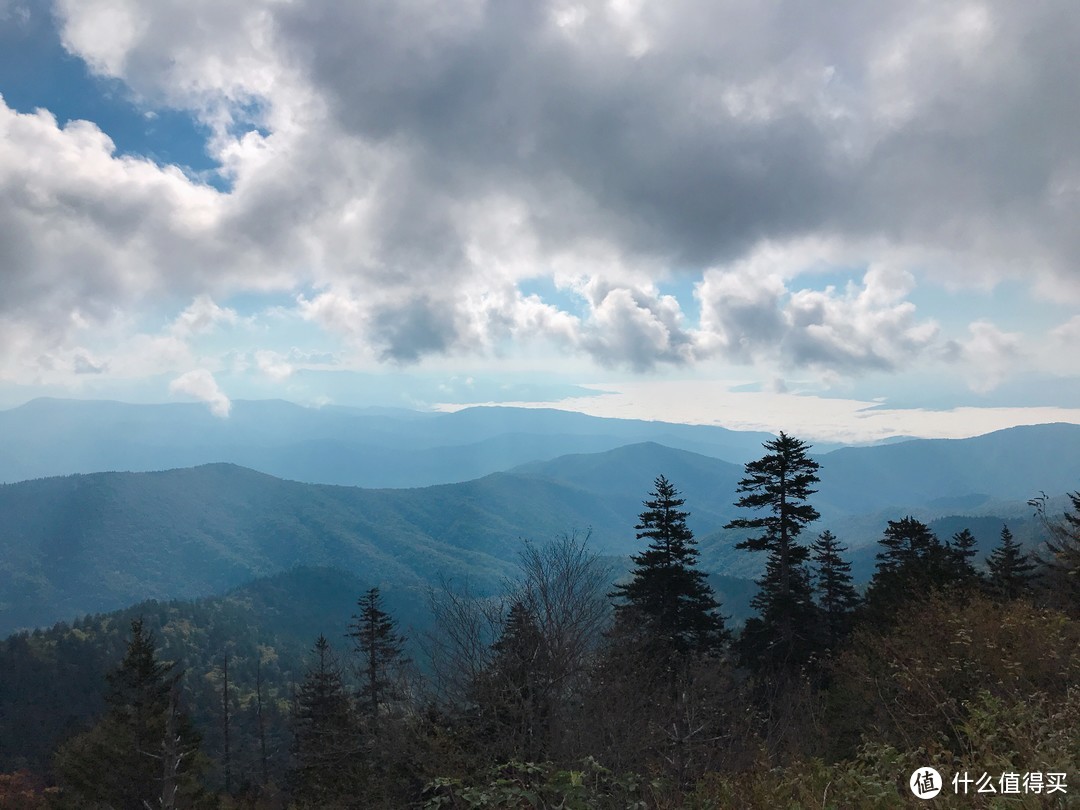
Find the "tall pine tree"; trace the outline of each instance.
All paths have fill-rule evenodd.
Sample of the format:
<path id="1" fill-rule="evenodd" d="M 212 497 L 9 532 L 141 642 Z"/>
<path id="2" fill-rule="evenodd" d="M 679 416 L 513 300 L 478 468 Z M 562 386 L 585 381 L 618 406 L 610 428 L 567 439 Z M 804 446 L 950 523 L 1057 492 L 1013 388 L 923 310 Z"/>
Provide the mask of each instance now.
<path id="1" fill-rule="evenodd" d="M 952 548 L 942 543 L 927 525 L 908 515 L 899 521 L 889 521 L 880 541 L 881 550 L 877 555 L 877 564 L 874 576 L 867 590 L 865 604 L 868 613 L 873 620 L 883 625 L 893 624 L 901 607 L 911 600 L 924 597 L 929 591 L 948 589 L 956 584 L 956 555 Z"/>
<path id="2" fill-rule="evenodd" d="M 1035 566 L 1023 551 L 1021 546 L 1014 538 L 1007 525 L 1003 525 L 1000 537 L 1000 545 L 995 548 L 987 560 L 989 589 L 996 597 L 1009 600 L 1018 598 L 1030 592 L 1031 580 Z"/>
<path id="3" fill-rule="evenodd" d="M 106 695 L 107 713 L 97 725 L 62 746 L 56 757 L 56 770 L 65 791 L 80 806 L 105 806 L 128 810 L 141 810 L 145 807 L 176 806 L 178 793 L 182 803 L 199 792 L 197 777 L 199 739 L 177 705 L 179 675 L 172 665 L 156 658 L 154 634 L 145 630 L 142 618 L 131 622 L 131 636 L 124 658 L 118 668 L 108 674 Z"/>
<path id="4" fill-rule="evenodd" d="M 847 550 L 830 531 L 825 530 L 811 546 L 812 556 L 816 569 L 814 582 L 820 614 L 823 640 L 826 648 L 834 651 L 850 630 L 853 611 L 860 600 L 852 584 L 851 564 L 841 556 Z"/>
<path id="5" fill-rule="evenodd" d="M 809 549 L 797 541 L 804 528 L 819 518 L 819 512 L 807 502 L 818 479 L 819 464 L 808 456 L 810 445 L 781 432 L 778 439 L 763 444 L 768 453 L 760 459 L 745 465 L 746 477 L 739 482 L 737 491 L 744 494 L 735 506 L 757 511 L 766 510 L 768 515 L 733 520 L 725 527 L 761 532 L 736 545 L 739 549 L 768 552 L 765 575 L 758 582 L 759 590 L 752 602 L 760 617 L 747 621 L 741 645 L 745 659 L 754 666 L 772 669 L 794 668 L 806 660 L 813 648 L 816 612 L 812 599 L 809 573 L 806 567 Z"/>
<path id="6" fill-rule="evenodd" d="M 354 615 L 347 634 L 353 641 L 353 650 L 359 661 L 357 672 L 360 679 L 359 704 L 365 720 L 368 733 L 372 739 L 378 736 L 380 714 L 388 702 L 401 698 L 402 669 L 405 664 L 404 650 L 405 638 L 397 632 L 395 620 L 383 609 L 379 588 L 370 588 L 359 600 L 360 616 Z"/>
<path id="7" fill-rule="evenodd" d="M 719 605 L 703 573 L 696 566 L 699 555 L 692 532 L 686 525 L 687 512 L 680 509 L 684 502 L 676 488 L 662 475 L 654 480 L 654 489 L 639 516 L 640 523 L 635 526 L 637 539 L 647 539 L 650 543 L 645 551 L 632 557 L 635 567 L 631 581 L 617 587 L 611 595 L 624 601 L 616 605 L 616 620 L 622 628 L 637 626 L 645 633 L 648 642 L 658 642 L 678 653 L 711 653 L 717 651 L 727 638 L 723 617 L 718 614 Z"/>
<path id="8" fill-rule="evenodd" d="M 343 675 L 329 642 L 321 634 L 314 644 L 312 661 L 297 692 L 292 715 L 293 745 L 293 764 L 289 776 L 290 791 L 294 800 L 302 807 L 333 807 L 345 797 L 356 794 L 358 745 L 351 702 L 346 691 Z"/>
<path id="9" fill-rule="evenodd" d="M 982 578 L 975 566 L 975 558 L 978 552 L 978 544 L 976 538 L 967 527 L 952 536 L 951 548 L 954 560 L 956 584 L 963 586 L 974 586 L 980 583 Z"/>

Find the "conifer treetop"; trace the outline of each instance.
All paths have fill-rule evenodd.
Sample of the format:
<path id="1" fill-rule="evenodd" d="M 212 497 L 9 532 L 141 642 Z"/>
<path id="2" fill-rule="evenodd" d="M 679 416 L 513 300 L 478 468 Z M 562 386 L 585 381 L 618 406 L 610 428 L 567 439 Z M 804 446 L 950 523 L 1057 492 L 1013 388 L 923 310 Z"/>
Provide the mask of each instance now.
<path id="1" fill-rule="evenodd" d="M 716 611 L 719 606 L 703 572 L 697 569 L 696 564 L 699 554 L 693 534 L 685 523 L 689 513 L 679 508 L 684 502 L 675 487 L 662 475 L 655 479 L 654 488 L 635 527 L 637 539 L 649 539 L 649 545 L 643 552 L 631 556 L 635 566 L 631 582 L 617 586 L 611 595 L 624 601 L 616 606 L 616 615 L 624 620 L 632 615 L 646 625 L 653 638 L 663 641 L 679 652 L 707 652 L 717 649 L 727 637 L 722 618 Z"/>
<path id="2" fill-rule="evenodd" d="M 786 543 L 798 536 L 804 527 L 821 517 L 817 511 L 806 499 L 817 491 L 811 487 L 820 481 L 817 472 L 821 466 L 808 455 L 810 445 L 781 431 L 778 438 L 763 444 L 768 453 L 760 459 L 745 464 L 746 476 L 739 482 L 737 492 L 744 494 L 736 503 L 737 507 L 758 510 L 768 509 L 772 514 L 755 518 L 738 518 L 727 524 L 725 528 L 764 530 L 763 535 L 743 541 L 737 547 L 756 551 L 767 550 L 776 542 Z"/>

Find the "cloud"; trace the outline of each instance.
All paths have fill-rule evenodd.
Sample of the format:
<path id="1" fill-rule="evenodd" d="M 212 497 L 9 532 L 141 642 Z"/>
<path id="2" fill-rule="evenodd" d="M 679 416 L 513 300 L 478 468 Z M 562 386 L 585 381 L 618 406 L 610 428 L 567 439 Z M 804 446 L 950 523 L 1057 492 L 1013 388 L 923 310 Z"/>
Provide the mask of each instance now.
<path id="1" fill-rule="evenodd" d="M 735 362 L 750 363 L 766 360 L 787 368 L 808 368 L 853 375 L 875 370 L 891 371 L 910 365 L 935 343 L 940 328 L 933 320 L 917 320 L 915 305 L 905 299 L 914 286 L 914 278 L 904 270 L 884 265 L 873 265 L 864 273 L 861 286 L 850 281 L 842 291 L 831 285 L 822 290 L 790 288 L 780 267 L 767 273 L 760 262 L 748 262 L 733 270 L 709 271 L 694 292 L 702 307 L 699 353 L 719 354 Z"/>
<path id="2" fill-rule="evenodd" d="M 862 288 L 850 283 L 841 295 L 831 287 L 823 291 L 802 290 L 792 295 L 787 311 L 789 330 L 782 347 L 785 358 L 790 366 L 823 368 L 849 373 L 872 369 L 893 370 L 910 364 L 935 340 L 939 327 L 932 321 L 916 321 L 916 307 L 904 298 L 914 286 L 914 280 L 907 272 L 885 267 L 871 267 L 864 275 Z"/>
<path id="3" fill-rule="evenodd" d="M 1057 422 L 1080 424 L 1080 407 L 1021 407 L 889 408 L 876 401 L 832 396 L 825 397 L 768 390 L 753 391 L 737 390 L 728 382 L 718 380 L 672 379 L 664 380 L 608 382 L 594 396 L 570 397 L 553 404 L 549 401 L 488 402 L 482 404 L 572 410 L 597 416 L 716 425 L 737 430 L 786 431 L 812 441 L 867 442 L 893 437 L 966 438 L 1017 425 Z M 466 405 L 444 404 L 435 407 L 440 410 L 457 410 Z"/>
<path id="4" fill-rule="evenodd" d="M 591 311 L 588 320 L 580 327 L 577 341 L 582 349 L 604 366 L 624 365 L 638 371 L 648 370 L 662 362 L 680 365 L 692 360 L 693 336 L 687 331 L 680 306 L 673 296 L 658 294 L 655 290 L 612 286 L 595 279 L 587 287 Z"/>
<path id="5" fill-rule="evenodd" d="M 210 332 L 219 324 L 234 324 L 238 322 L 238 316 L 235 310 L 218 306 L 208 295 L 199 295 L 193 301 L 176 319 L 169 328 L 171 332 L 181 338 L 185 338 Z"/>
<path id="6" fill-rule="evenodd" d="M 787 328 L 781 308 L 786 289 L 784 282 L 778 276 L 736 270 L 708 271 L 694 291 L 701 305 L 701 327 L 705 340 L 704 347 L 707 352 L 718 352 L 737 362 L 751 362 L 762 354 L 770 352 L 780 343 Z"/>
<path id="7" fill-rule="evenodd" d="M 212 132 L 207 147 L 230 187 L 221 193 L 170 168 L 122 155 L 95 125 L 0 109 L 0 315 L 27 333 L 28 355 L 38 356 L 77 315 L 96 325 L 155 301 L 196 302 L 176 329 L 204 329 L 230 310 L 213 303 L 247 291 L 305 291 L 303 315 L 386 363 L 410 363 L 430 356 L 487 355 L 537 338 L 637 371 L 717 357 L 854 373 L 898 368 L 927 354 L 935 324 L 917 315 L 897 284 L 964 286 L 1016 279 L 1056 298 L 1080 300 L 1080 232 L 1072 226 L 1080 196 L 1080 100 L 1071 85 L 1080 20 L 1069 0 L 1032 4 L 951 0 L 931 4 L 839 2 L 823 11 L 798 2 L 542 3 L 340 3 L 329 0 L 184 2 L 177 0 L 57 0 L 55 14 L 65 46 L 98 73 L 125 82 L 138 102 L 188 110 Z M 770 246 L 794 255 L 813 242 L 825 242 L 872 270 L 859 284 L 822 289 L 796 278 L 812 270 L 809 261 L 776 270 L 759 261 Z M 700 323 L 656 289 L 669 280 L 699 285 Z M 522 284 L 540 277 L 584 301 L 579 311 L 522 291 Z"/>
<path id="8" fill-rule="evenodd" d="M 220 418 L 227 418 L 231 410 L 231 402 L 218 385 L 212 373 L 205 369 L 196 369 L 185 373 L 171 381 L 169 385 L 170 395 L 186 395 L 207 403 L 210 408 L 211 413 Z"/>
<path id="9" fill-rule="evenodd" d="M 73 357 L 73 367 L 75 375 L 90 374 L 101 374 L 108 370 L 108 363 L 101 361 L 95 359 L 91 353 L 85 350 L 78 350 Z"/>
<path id="10" fill-rule="evenodd" d="M 980 320 L 969 324 L 969 338 L 961 341 L 950 341 L 943 346 L 945 359 L 959 366 L 971 390 L 981 393 L 987 393 L 1000 385 L 1010 370 L 1019 365 L 1025 358 L 1020 334 L 1003 331 L 988 321 Z"/>
<path id="11" fill-rule="evenodd" d="M 1080 314 L 1073 317 L 1068 321 L 1053 329 L 1051 333 L 1052 338 L 1058 343 L 1068 347 L 1080 347 Z"/>

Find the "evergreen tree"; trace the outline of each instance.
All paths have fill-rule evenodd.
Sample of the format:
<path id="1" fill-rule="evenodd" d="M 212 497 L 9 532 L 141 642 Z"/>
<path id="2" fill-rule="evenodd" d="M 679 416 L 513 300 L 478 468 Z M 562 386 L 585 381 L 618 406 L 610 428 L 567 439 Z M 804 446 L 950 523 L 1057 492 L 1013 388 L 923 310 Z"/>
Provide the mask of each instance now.
<path id="1" fill-rule="evenodd" d="M 993 550 L 987 561 L 989 573 L 988 584 L 991 592 L 1001 598 L 1011 600 L 1029 593 L 1032 576 L 1035 566 L 1023 551 L 1021 545 L 1015 541 L 1006 524 L 1002 526 L 1000 545 Z"/>
<path id="2" fill-rule="evenodd" d="M 303 806 L 333 807 L 355 791 L 357 746 L 351 703 L 347 694 L 342 673 L 327 639 L 321 634 L 315 642 L 312 661 L 297 692 L 292 718 L 293 736 L 293 764 L 289 780 L 293 798 Z"/>
<path id="3" fill-rule="evenodd" d="M 866 606 L 872 618 L 883 624 L 891 624 L 901 606 L 912 599 L 924 597 L 929 591 L 949 588 L 956 583 L 956 558 L 954 550 L 940 541 L 927 525 L 908 515 L 899 521 L 889 521 L 879 545 L 883 548 L 877 555 L 877 568 L 866 594 Z"/>
<path id="4" fill-rule="evenodd" d="M 809 445 L 781 432 L 778 439 L 763 444 L 769 453 L 745 466 L 746 477 L 739 482 L 737 491 L 745 494 L 735 505 L 741 508 L 769 511 L 765 517 L 733 519 L 725 528 L 762 531 L 737 545 L 739 549 L 768 552 L 765 576 L 758 581 L 759 590 L 752 602 L 760 618 L 748 621 L 742 644 L 745 657 L 756 665 L 783 669 L 802 664 L 812 649 L 816 616 L 811 594 L 810 577 L 805 566 L 810 550 L 797 540 L 804 527 L 819 518 L 819 513 L 806 501 L 815 491 L 812 487 L 818 480 L 819 464 L 808 456 Z"/>
<path id="5" fill-rule="evenodd" d="M 933 556 L 935 548 L 940 547 L 940 542 L 927 525 L 908 515 L 899 521 L 889 521 L 882 538 L 879 542 L 883 549 L 876 554 L 878 573 L 908 571 L 913 574 L 924 567 L 924 563 Z"/>
<path id="6" fill-rule="evenodd" d="M 820 612 L 824 641 L 827 649 L 834 650 L 847 634 L 850 628 L 853 610 L 860 600 L 852 584 L 851 564 L 841 556 L 847 550 L 830 531 L 825 530 L 811 546 L 812 559 L 816 567 L 815 587 L 818 595 L 817 602 Z"/>
<path id="7" fill-rule="evenodd" d="M 493 645 L 491 665 L 482 677 L 482 686 L 477 698 L 482 711 L 489 715 L 491 722 L 488 732 L 492 737 L 499 760 L 538 761 L 546 756 L 547 724 L 551 707 L 551 657 L 543 634 L 535 618 L 523 602 L 519 600 L 512 604 L 501 634 Z"/>
<path id="8" fill-rule="evenodd" d="M 173 665 L 156 659 L 154 634 L 144 630 L 142 618 L 131 622 L 131 636 L 122 664 L 107 675 L 106 701 L 108 709 L 104 718 L 91 729 L 62 746 L 56 757 L 56 771 L 65 790 L 78 804 L 101 805 L 129 810 L 142 810 L 146 806 L 185 806 L 199 791 L 196 779 L 198 764 L 198 738 L 177 706 L 178 685 L 181 674 L 174 671 Z"/>
<path id="9" fill-rule="evenodd" d="M 978 552 L 977 540 L 969 529 L 965 528 L 953 535 L 951 545 L 956 571 L 956 580 L 958 585 L 971 585 L 978 584 L 982 578 L 974 564 L 975 558 Z"/>
<path id="10" fill-rule="evenodd" d="M 360 678 L 359 703 L 365 718 L 369 735 L 373 738 L 378 735 L 379 716 L 386 702 L 400 697 L 401 670 L 406 662 L 403 654 L 405 638 L 396 632 L 396 622 L 382 607 L 382 601 L 378 588 L 371 588 L 357 601 L 361 610 L 359 616 L 354 615 L 348 635 L 353 641 L 353 650 L 359 657 L 358 674 Z"/>
<path id="11" fill-rule="evenodd" d="M 699 553 L 691 531 L 686 524 L 688 513 L 679 509 L 686 502 L 678 496 L 678 490 L 662 475 L 655 480 L 651 498 L 644 502 L 645 510 L 639 516 L 636 538 L 649 540 L 647 550 L 631 557 L 635 565 L 631 582 L 617 586 L 611 596 L 625 601 L 616 605 L 616 619 L 623 628 L 632 627 L 639 623 L 649 642 L 659 642 L 680 653 L 714 653 L 728 637 L 723 618 L 717 611 L 719 606 L 703 572 L 696 568 Z"/>
<path id="12" fill-rule="evenodd" d="M 1036 515 L 1049 535 L 1036 559 L 1040 565 L 1040 579 L 1044 597 L 1052 604 L 1076 617 L 1080 617 L 1080 491 L 1067 494 L 1073 511 L 1066 511 L 1060 520 L 1051 519 L 1046 513 L 1046 495 L 1042 494 L 1028 503 L 1036 509 Z"/>

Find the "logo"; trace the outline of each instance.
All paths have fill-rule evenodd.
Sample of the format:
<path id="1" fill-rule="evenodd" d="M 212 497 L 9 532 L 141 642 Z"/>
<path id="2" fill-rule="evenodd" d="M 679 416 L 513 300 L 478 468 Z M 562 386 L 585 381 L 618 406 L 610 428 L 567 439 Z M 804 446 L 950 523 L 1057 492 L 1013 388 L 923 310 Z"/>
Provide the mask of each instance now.
<path id="1" fill-rule="evenodd" d="M 938 795 L 943 786 L 942 778 L 937 770 L 929 767 L 922 767 L 913 772 L 909 780 L 909 785 L 912 792 L 917 798 L 925 800 L 930 799 Z"/>

